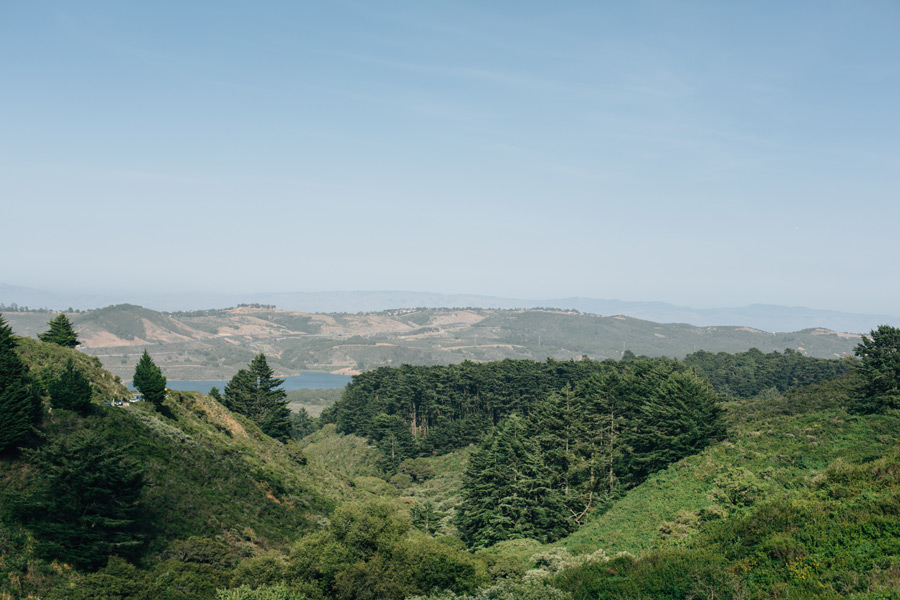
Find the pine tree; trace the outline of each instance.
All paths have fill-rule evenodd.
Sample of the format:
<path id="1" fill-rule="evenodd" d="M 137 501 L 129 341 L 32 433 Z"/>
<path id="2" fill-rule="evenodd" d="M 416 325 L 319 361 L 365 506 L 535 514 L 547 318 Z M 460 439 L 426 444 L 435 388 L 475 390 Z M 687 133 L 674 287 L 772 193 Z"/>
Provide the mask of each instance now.
<path id="1" fill-rule="evenodd" d="M 16 342 L 11 329 L 0 315 L 0 451 L 21 442 L 31 429 L 32 425 L 40 418 L 40 399 L 31 387 L 27 367 L 23 364 L 15 350 Z"/>
<path id="2" fill-rule="evenodd" d="M 81 343 L 78 339 L 71 323 L 64 313 L 59 313 L 56 317 L 49 322 L 50 329 L 46 332 L 38 334 L 38 338 L 42 341 L 55 344 L 66 347 L 74 348 Z"/>
<path id="3" fill-rule="evenodd" d="M 136 366 L 133 378 L 133 385 L 138 390 L 145 400 L 153 403 L 157 410 L 161 408 L 166 396 L 166 386 L 167 382 L 160 369 L 153 361 L 146 349 Z"/>
<path id="4" fill-rule="evenodd" d="M 259 425 L 262 431 L 268 435 L 281 441 L 287 441 L 290 437 L 292 427 L 290 410 L 287 408 L 286 393 L 281 387 L 285 380 L 273 377 L 274 372 L 268 365 L 264 354 L 260 353 L 250 363 L 247 369 L 240 369 L 224 388 L 224 405 L 231 410 L 245 415 Z"/>
<path id="5" fill-rule="evenodd" d="M 48 390 L 53 407 L 86 413 L 91 406 L 91 400 L 93 392 L 91 384 L 81 371 L 75 367 L 72 358 L 67 361 L 65 369 L 59 377 L 48 384 Z"/>

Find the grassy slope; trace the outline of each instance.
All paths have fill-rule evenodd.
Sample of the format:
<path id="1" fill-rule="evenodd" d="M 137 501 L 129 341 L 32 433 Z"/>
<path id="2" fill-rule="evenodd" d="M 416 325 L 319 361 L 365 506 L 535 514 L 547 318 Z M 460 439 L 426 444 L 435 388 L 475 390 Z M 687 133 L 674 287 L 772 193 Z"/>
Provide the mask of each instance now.
<path id="1" fill-rule="evenodd" d="M 145 562 L 154 564 L 174 542 L 193 536 L 223 541 L 235 556 L 246 556 L 272 549 L 285 549 L 301 535 L 317 528 L 339 501 L 364 495 L 355 478 L 365 471 L 371 452 L 360 439 L 334 435 L 325 442 L 309 441 L 304 452 L 298 443 L 282 444 L 262 434 L 256 425 L 243 417 L 232 413 L 206 395 L 190 392 L 171 392 L 166 401 L 168 417 L 154 411 L 151 405 L 142 403 L 121 408 L 98 406 L 86 417 L 61 409 L 45 415 L 40 431 L 47 437 L 65 436 L 86 428 L 102 433 L 111 445 L 123 448 L 122 453 L 135 458 L 148 472 L 144 493 L 145 523 L 148 544 Z M 70 570 L 47 564 L 35 556 L 35 541 L 14 519 L 4 519 L 4 493 L 16 496 L 26 489 L 34 469 L 23 456 L 9 453 L 0 461 L 0 598 L 38 596 L 76 574 Z M 23 358 L 35 370 L 56 369 L 72 355 L 97 387 L 119 397 L 123 387 L 108 373 L 95 366 L 97 360 L 74 351 L 29 340 L 22 347 Z M 330 467 L 338 462 L 349 466 L 344 472 Z M 359 464 L 353 462 L 353 447 L 359 450 Z"/>
<path id="2" fill-rule="evenodd" d="M 600 547 L 611 553 L 623 551 L 639 554 L 660 546 L 659 527 L 665 521 L 676 521 L 679 511 L 697 512 L 716 503 L 731 512 L 739 512 L 741 503 L 806 487 L 834 461 L 840 458 L 855 462 L 886 454 L 900 441 L 900 419 L 897 415 L 850 417 L 842 410 L 834 409 L 803 415 L 782 417 L 734 432 L 730 441 L 718 444 L 693 457 L 688 458 L 653 476 L 616 503 L 609 511 L 587 524 L 561 543 L 574 551 L 588 551 Z M 741 500 L 735 495 L 744 489 L 749 496 Z"/>
<path id="3" fill-rule="evenodd" d="M 729 438 L 652 476 L 617 502 L 604 514 L 591 521 L 561 542 L 573 551 L 587 551 L 601 547 L 610 552 L 626 551 L 639 554 L 660 546 L 659 526 L 665 521 L 674 522 L 680 510 L 696 513 L 716 503 L 733 514 L 762 497 L 809 487 L 811 481 L 839 458 L 855 463 L 885 455 L 900 442 L 900 415 L 850 416 L 841 408 L 852 391 L 852 377 L 843 378 L 780 396 L 727 404 Z"/>
<path id="4" fill-rule="evenodd" d="M 92 382 L 94 390 L 94 402 L 99 403 L 129 396 L 129 392 L 120 379 L 103 369 L 99 359 L 70 348 L 42 342 L 29 338 L 19 337 L 17 350 L 21 358 L 29 367 L 31 377 L 42 385 L 61 374 L 68 360 L 72 359 L 74 364 Z"/>
<path id="5" fill-rule="evenodd" d="M 457 535 L 457 530 L 454 522 L 457 508 L 460 501 L 459 491 L 462 485 L 463 476 L 473 447 L 466 447 L 444 455 L 426 458 L 428 462 L 434 470 L 434 476 L 422 482 L 412 484 L 407 488 L 400 491 L 401 499 L 411 506 L 418 504 L 431 503 L 439 519 L 439 523 L 434 532 L 439 535 Z"/>

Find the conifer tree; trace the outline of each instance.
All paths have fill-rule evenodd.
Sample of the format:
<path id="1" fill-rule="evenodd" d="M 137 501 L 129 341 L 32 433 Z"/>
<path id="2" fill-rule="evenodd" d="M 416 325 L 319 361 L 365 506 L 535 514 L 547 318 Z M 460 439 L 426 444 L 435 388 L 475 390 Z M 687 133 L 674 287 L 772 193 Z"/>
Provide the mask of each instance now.
<path id="1" fill-rule="evenodd" d="M 880 413 L 889 408 L 900 407 L 900 329 L 887 325 L 881 325 L 867 336 L 862 336 L 862 342 L 856 346 L 855 353 L 861 360 L 859 370 L 863 380 L 862 394 L 849 407 L 851 412 L 863 414 Z"/>
<path id="2" fill-rule="evenodd" d="M 692 371 L 673 371 L 646 397 L 625 434 L 625 439 L 631 450 L 629 469 L 634 484 L 640 482 L 649 474 L 661 469 L 682 458 L 698 452 L 724 433 L 718 402 L 719 398 L 707 381 L 698 376 Z"/>
<path id="3" fill-rule="evenodd" d="M 38 334 L 38 338 L 42 341 L 55 344 L 66 347 L 74 348 L 81 343 L 77 338 L 77 336 L 71 323 L 64 313 L 59 313 L 56 317 L 49 322 L 50 329 L 44 333 Z"/>
<path id="4" fill-rule="evenodd" d="M 0 452 L 22 441 L 33 425 L 40 417 L 40 399 L 31 387 L 27 369 L 16 352 L 16 342 L 11 329 L 0 315 Z"/>
<path id="5" fill-rule="evenodd" d="M 59 377 L 48 384 L 48 390 L 53 407 L 86 413 L 90 409 L 93 390 L 90 382 L 76 366 L 71 358 L 67 361 L 65 369 Z"/>
<path id="6" fill-rule="evenodd" d="M 463 539 L 473 546 L 480 547 L 511 539 L 530 538 L 548 542 L 563 536 L 570 528 L 562 493 L 553 487 L 550 473 L 542 459 L 538 442 L 528 433 L 526 420 L 514 413 L 509 417 L 486 439 L 472 456 L 464 480 L 458 524 Z"/>
<path id="7" fill-rule="evenodd" d="M 281 441 L 287 441 L 290 437 L 292 425 L 290 411 L 287 407 L 286 394 L 281 387 L 285 380 L 274 377 L 274 372 L 268 364 L 264 354 L 260 353 L 252 359 L 247 369 L 240 369 L 224 388 L 224 405 L 231 410 L 245 415 L 259 425 L 263 432 L 272 437 Z"/>
<path id="8" fill-rule="evenodd" d="M 153 361 L 146 349 L 136 366 L 133 378 L 133 385 L 138 390 L 145 400 L 153 403 L 157 410 L 159 411 L 166 396 L 166 388 L 167 380 L 162 374 L 161 370 Z"/>
<path id="9" fill-rule="evenodd" d="M 144 485 L 144 472 L 136 461 L 123 455 L 123 448 L 117 447 L 101 432 L 83 429 L 70 435 L 54 437 L 39 450 L 29 452 L 30 459 L 39 468 L 28 494 L 17 506 L 17 511 L 39 541 L 35 550 L 42 558 L 67 562 L 81 568 L 93 569 L 105 564 L 110 555 L 133 557 L 143 545 L 138 524 L 141 508 L 139 501 Z"/>

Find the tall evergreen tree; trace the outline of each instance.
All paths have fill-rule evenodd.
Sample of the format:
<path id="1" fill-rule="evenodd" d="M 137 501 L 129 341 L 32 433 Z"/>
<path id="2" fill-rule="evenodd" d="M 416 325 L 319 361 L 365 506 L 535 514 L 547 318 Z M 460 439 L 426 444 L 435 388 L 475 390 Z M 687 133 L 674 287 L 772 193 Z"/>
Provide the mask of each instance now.
<path id="1" fill-rule="evenodd" d="M 509 417 L 485 440 L 471 457 L 462 488 L 462 500 L 457 522 L 463 539 L 472 546 L 481 547 L 509 539 L 528 538 L 549 542 L 564 536 L 571 529 L 563 495 L 552 483 L 552 474 L 543 461 L 537 441 L 529 435 L 526 420 L 514 413 Z"/>
<path id="2" fill-rule="evenodd" d="M 281 441 L 287 441 L 290 437 L 292 428 L 290 411 L 287 407 L 286 393 L 281 387 L 285 380 L 274 377 L 274 372 L 268 365 L 264 354 L 260 353 L 252 359 L 247 369 L 240 369 L 224 388 L 224 405 L 231 410 L 245 415 L 259 425 L 263 432 L 272 437 Z"/>
<path id="3" fill-rule="evenodd" d="M 16 342 L 11 329 L 0 315 L 0 451 L 12 446 L 22 441 L 33 425 L 40 417 L 40 399 L 31 386 L 27 368 L 22 362 L 16 352 Z"/>
<path id="4" fill-rule="evenodd" d="M 596 374 L 580 384 L 576 391 L 579 409 L 585 424 L 585 435 L 580 441 L 577 450 L 582 460 L 576 462 L 573 475 L 583 492 L 589 494 L 589 504 L 600 505 L 616 497 L 622 490 L 622 480 L 627 449 L 622 440 L 622 432 L 626 424 L 625 383 L 618 371 L 612 370 L 603 374 Z"/>
<path id="5" fill-rule="evenodd" d="M 38 338 L 42 341 L 56 344 L 61 346 L 73 348 L 81 343 L 77 338 L 77 336 L 71 323 L 64 313 L 60 313 L 48 323 L 50 329 L 44 333 L 38 334 Z"/>
<path id="6" fill-rule="evenodd" d="M 71 357 L 67 362 L 64 371 L 59 377 L 48 384 L 48 391 L 53 407 L 76 411 L 85 413 L 90 409 L 93 392 L 91 383 L 75 365 Z"/>
<path id="7" fill-rule="evenodd" d="M 862 336 L 862 341 L 855 349 L 855 353 L 861 360 L 859 368 L 864 384 L 861 396 L 849 407 L 852 412 L 865 414 L 883 412 L 888 408 L 900 407 L 900 329 L 886 325 L 881 325 L 867 336 Z"/>
<path id="8" fill-rule="evenodd" d="M 141 508 L 139 502 L 144 483 L 144 473 L 137 462 L 123 456 L 122 448 L 117 448 L 100 432 L 84 430 L 68 435 L 55 437 L 39 450 L 30 451 L 30 459 L 39 468 L 27 496 L 18 504 L 17 511 L 38 540 L 36 551 L 43 558 L 60 560 L 82 568 L 94 569 L 104 564 L 110 555 L 133 557 L 142 544 L 137 521 Z"/>
<path id="9" fill-rule="evenodd" d="M 166 396 L 166 388 L 167 380 L 162 374 L 161 370 L 153 361 L 146 349 L 136 366 L 133 378 L 133 385 L 138 390 L 145 400 L 153 403 L 157 410 L 160 410 Z"/>
<path id="10" fill-rule="evenodd" d="M 638 483 L 651 473 L 657 471 L 682 458 L 698 452 L 724 433 L 719 405 L 719 398 L 707 381 L 691 371 L 673 371 L 665 379 L 657 382 L 657 386 L 646 396 L 625 433 L 625 439 L 631 450 L 629 470 L 633 483 Z"/>

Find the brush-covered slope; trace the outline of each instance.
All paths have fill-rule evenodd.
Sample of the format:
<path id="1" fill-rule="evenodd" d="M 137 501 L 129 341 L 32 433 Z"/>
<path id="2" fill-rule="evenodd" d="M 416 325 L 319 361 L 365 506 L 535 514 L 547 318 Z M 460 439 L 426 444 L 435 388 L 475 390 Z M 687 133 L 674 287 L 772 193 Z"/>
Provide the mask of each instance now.
<path id="1" fill-rule="evenodd" d="M 848 415 L 842 406 L 847 402 L 851 384 L 849 376 L 785 395 L 769 394 L 746 401 L 733 401 L 727 404 L 729 438 L 652 476 L 605 512 L 564 540 L 564 546 L 576 551 L 601 547 L 610 552 L 626 551 L 637 555 L 682 538 L 694 532 L 700 521 L 739 513 L 768 497 L 807 487 L 836 460 L 857 463 L 886 455 L 900 442 L 900 414 L 860 416 Z"/>
<path id="2" fill-rule="evenodd" d="M 118 377 L 105 370 L 97 357 L 87 355 L 74 349 L 35 340 L 31 338 L 21 337 L 17 339 L 17 351 L 20 357 L 29 368 L 29 375 L 42 388 L 46 388 L 47 383 L 61 374 L 69 360 L 91 381 L 94 392 L 93 401 L 98 403 L 126 397 L 130 393 Z"/>
<path id="3" fill-rule="evenodd" d="M 843 410 L 854 387 L 852 376 L 847 376 L 782 396 L 772 394 L 729 405 L 731 438 L 654 475 L 561 543 L 575 553 L 604 549 L 609 556 L 623 551 L 638 556 L 576 567 L 557 576 L 554 584 L 578 598 L 856 598 L 894 598 L 900 593 L 900 437 L 900 413 L 854 416 Z"/>
<path id="4" fill-rule="evenodd" d="M 65 597 L 87 573 L 106 563 L 108 555 L 117 555 L 157 576 L 171 577 L 179 591 L 172 598 L 212 597 L 216 587 L 228 587 L 230 570 L 238 560 L 286 546 L 322 521 L 340 499 L 353 496 L 353 485 L 340 474 L 329 473 L 316 456 L 310 461 L 295 441 L 285 445 L 264 435 L 255 424 L 202 394 L 170 392 L 160 413 L 146 402 L 122 407 L 94 406 L 86 416 L 64 410 L 45 411 L 39 430 L 22 449 L 5 452 L 0 461 L 0 598 Z M 107 397 L 120 397 L 124 389 L 114 376 L 96 367 L 96 360 L 74 351 L 26 339 L 19 350 L 35 374 L 54 372 L 71 357 L 88 376 L 97 392 L 95 403 Z M 121 469 L 140 474 L 139 496 L 130 507 L 116 507 L 116 495 L 135 485 L 135 478 L 114 479 Z M 70 514 L 69 507 L 81 503 L 87 516 Z M 209 561 L 220 563 L 215 576 L 208 573 Z M 121 489 L 102 490 L 111 481 L 120 481 Z M 112 533 L 104 538 L 90 535 L 106 528 Z"/>

